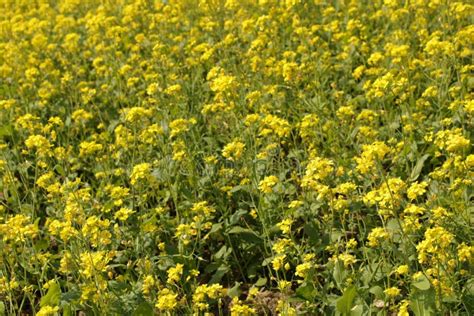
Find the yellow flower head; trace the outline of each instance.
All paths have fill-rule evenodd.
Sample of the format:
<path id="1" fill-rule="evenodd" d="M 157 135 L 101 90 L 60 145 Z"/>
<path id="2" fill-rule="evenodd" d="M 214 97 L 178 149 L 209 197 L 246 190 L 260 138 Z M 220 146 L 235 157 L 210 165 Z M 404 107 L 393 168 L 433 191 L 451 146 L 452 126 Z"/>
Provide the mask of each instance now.
<path id="1" fill-rule="evenodd" d="M 266 177 L 262 180 L 260 181 L 259 186 L 260 191 L 264 193 L 270 193 L 273 191 L 273 187 L 277 184 L 278 184 L 279 180 L 276 176 L 271 175 Z"/>
<path id="2" fill-rule="evenodd" d="M 172 291 L 166 288 L 163 289 L 159 291 L 157 303 L 155 305 L 158 310 L 163 311 L 172 311 L 177 307 L 178 303 L 177 299 L 178 295 Z"/>
<path id="3" fill-rule="evenodd" d="M 130 176 L 131 184 L 133 185 L 137 184 L 140 180 L 144 180 L 150 177 L 151 164 L 147 163 L 140 163 L 142 164 L 135 165 Z"/>
<path id="4" fill-rule="evenodd" d="M 223 157 L 224 157 L 231 161 L 236 161 L 241 157 L 243 153 L 245 148 L 245 144 L 239 141 L 234 141 L 230 143 L 229 143 L 223 148 L 222 153 Z"/>

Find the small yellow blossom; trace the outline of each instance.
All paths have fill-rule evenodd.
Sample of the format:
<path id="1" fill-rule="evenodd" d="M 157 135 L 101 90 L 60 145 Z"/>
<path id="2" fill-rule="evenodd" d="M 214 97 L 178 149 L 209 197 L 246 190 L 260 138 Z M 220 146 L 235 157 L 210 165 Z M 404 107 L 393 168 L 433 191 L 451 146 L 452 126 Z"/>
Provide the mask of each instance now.
<path id="1" fill-rule="evenodd" d="M 389 298 L 391 298 L 399 296 L 401 291 L 400 290 L 399 288 L 395 287 L 392 287 L 385 289 L 384 292 Z"/>
<path id="2" fill-rule="evenodd" d="M 168 276 L 167 283 L 171 284 L 179 282 L 183 273 L 183 269 L 184 265 L 179 263 L 176 266 L 168 269 L 167 274 Z"/>
<path id="3" fill-rule="evenodd" d="M 132 210 L 128 208 L 122 208 L 115 212 L 114 218 L 118 219 L 121 221 L 126 221 L 135 211 Z"/>
<path id="4" fill-rule="evenodd" d="M 54 307 L 48 305 L 41 307 L 41 309 L 35 314 L 38 316 L 49 316 L 58 315 L 59 310 L 59 306 L 54 306 Z"/>
<path id="5" fill-rule="evenodd" d="M 135 165 L 130 176 L 131 184 L 133 185 L 137 184 L 139 180 L 143 180 L 147 179 L 150 175 L 151 165 L 148 163 L 140 163 L 142 164 Z"/>
<path id="6" fill-rule="evenodd" d="M 242 303 L 237 297 L 235 297 L 232 302 L 230 310 L 231 312 L 231 316 L 246 316 L 257 315 L 256 310 L 247 305 L 243 304 Z"/>
<path id="7" fill-rule="evenodd" d="M 394 271 L 399 275 L 404 275 L 408 273 L 409 272 L 409 268 L 408 265 L 401 265 Z"/>
<path id="8" fill-rule="evenodd" d="M 272 175 L 273 176 L 268 176 L 264 178 L 264 179 L 260 181 L 259 186 L 260 191 L 264 193 L 270 193 L 273 191 L 273 187 L 277 184 L 278 184 L 279 180 L 277 177 Z"/>
<path id="9" fill-rule="evenodd" d="M 172 291 L 166 288 L 163 289 L 158 292 L 158 299 L 156 304 L 155 305 L 158 310 L 163 311 L 168 311 L 166 312 L 172 311 L 177 307 L 178 303 L 177 299 L 178 295 Z"/>
<path id="10" fill-rule="evenodd" d="M 277 227 L 285 234 L 289 234 L 291 230 L 291 226 L 293 222 L 293 220 L 289 218 L 288 219 L 284 219 L 284 220 L 277 224 Z"/>
<path id="11" fill-rule="evenodd" d="M 426 188 L 428 185 L 428 183 L 426 182 L 423 182 L 419 183 L 413 183 L 407 190 L 407 195 L 410 200 L 413 200 L 422 195 L 426 192 Z"/>
<path id="12" fill-rule="evenodd" d="M 230 143 L 229 143 L 223 148 L 222 153 L 223 157 L 224 157 L 231 161 L 235 161 L 239 159 L 242 155 L 245 148 L 245 144 L 239 141 L 235 141 Z"/>

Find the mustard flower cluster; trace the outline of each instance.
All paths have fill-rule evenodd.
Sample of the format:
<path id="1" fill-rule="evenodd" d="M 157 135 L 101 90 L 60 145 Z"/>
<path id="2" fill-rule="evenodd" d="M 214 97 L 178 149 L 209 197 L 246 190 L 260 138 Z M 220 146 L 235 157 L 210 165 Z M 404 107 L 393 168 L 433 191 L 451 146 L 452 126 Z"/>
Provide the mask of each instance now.
<path id="1" fill-rule="evenodd" d="M 474 177 L 473 5 L 470 1 L 408 0 L 165 0 L 0 0 L 0 315 L 470 315 L 474 309 L 473 181 Z"/>

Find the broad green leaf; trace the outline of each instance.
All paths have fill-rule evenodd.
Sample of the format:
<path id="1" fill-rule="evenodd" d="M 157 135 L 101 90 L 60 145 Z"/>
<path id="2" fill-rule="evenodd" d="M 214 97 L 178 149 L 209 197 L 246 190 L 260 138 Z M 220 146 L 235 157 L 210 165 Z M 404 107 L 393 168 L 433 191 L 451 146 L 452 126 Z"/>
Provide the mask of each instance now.
<path id="1" fill-rule="evenodd" d="M 364 311 L 363 305 L 359 304 L 352 308 L 350 312 L 350 316 L 362 316 Z"/>
<path id="2" fill-rule="evenodd" d="M 226 259 L 232 252 L 232 248 L 226 246 L 228 245 L 224 245 L 214 254 L 214 258 L 218 260 L 221 259 Z"/>
<path id="3" fill-rule="evenodd" d="M 238 226 L 234 227 L 228 231 L 228 234 L 235 234 L 240 235 L 242 239 L 250 243 L 253 243 L 258 244 L 263 242 L 263 241 L 254 231 Z"/>
<path id="4" fill-rule="evenodd" d="M 466 310 L 474 310 L 474 278 L 470 278 L 472 279 L 467 280 L 464 286 L 464 294 L 462 298 L 462 303 L 465 307 L 466 305 Z"/>
<path id="5" fill-rule="evenodd" d="M 241 222 L 242 215 L 243 216 L 248 213 L 246 210 L 239 210 L 237 211 L 229 217 L 229 223 L 230 225 L 234 225 L 240 222 Z"/>
<path id="6" fill-rule="evenodd" d="M 210 229 L 209 234 L 211 234 L 217 232 L 222 229 L 223 225 L 222 221 L 221 223 L 217 223 L 212 225 L 211 230 Z"/>
<path id="7" fill-rule="evenodd" d="M 343 294 L 336 302 L 336 307 L 337 311 L 341 313 L 343 315 L 350 315 L 352 307 L 353 307 L 353 302 L 357 294 L 356 289 L 353 285 L 345 290 Z"/>
<path id="8" fill-rule="evenodd" d="M 210 235 L 217 233 L 221 231 L 223 227 L 223 223 L 221 222 L 219 223 L 213 224 L 211 228 L 207 234 L 203 237 L 204 240 L 208 238 L 209 238 Z"/>
<path id="9" fill-rule="evenodd" d="M 237 191 L 244 190 L 248 190 L 249 186 L 247 185 L 236 185 L 238 186 L 234 186 L 230 191 L 232 193 L 239 192 Z"/>
<path id="10" fill-rule="evenodd" d="M 468 295 L 473 295 L 474 297 L 474 278 L 472 278 L 468 280 L 465 285 L 465 289 L 466 293 L 470 294 Z"/>
<path id="11" fill-rule="evenodd" d="M 401 230 L 400 221 L 396 219 L 393 218 L 389 220 L 388 221 L 386 225 L 386 229 L 387 228 L 391 231 L 395 233 L 396 232 L 400 232 Z"/>
<path id="12" fill-rule="evenodd" d="M 252 230 L 245 228 L 244 228 L 240 226 L 233 226 L 228 232 L 228 234 L 243 234 L 248 233 L 255 234 Z"/>
<path id="13" fill-rule="evenodd" d="M 0 303 L 0 316 L 4 316 L 6 315 L 5 311 L 6 313 L 5 309 L 5 305 L 1 300 Z"/>
<path id="14" fill-rule="evenodd" d="M 373 294 L 376 298 L 382 298 L 384 296 L 383 289 L 379 286 L 373 286 L 373 287 L 369 289 L 369 292 Z"/>
<path id="15" fill-rule="evenodd" d="M 61 294 L 61 290 L 59 284 L 55 283 L 52 283 L 49 288 L 45 296 L 42 297 L 40 301 L 40 307 L 49 306 L 57 306 L 59 303 Z"/>
<path id="16" fill-rule="evenodd" d="M 44 239 L 40 239 L 33 246 L 36 251 L 39 252 L 48 248 L 49 245 L 48 240 Z"/>
<path id="17" fill-rule="evenodd" d="M 311 284 L 308 284 L 301 286 L 296 289 L 296 295 L 308 301 L 313 301 L 317 294 L 317 291 L 315 287 Z"/>
<path id="18" fill-rule="evenodd" d="M 61 302 L 72 302 L 79 299 L 81 295 L 81 293 L 77 290 L 75 291 L 69 291 L 61 294 L 61 299 L 60 297 Z"/>
<path id="19" fill-rule="evenodd" d="M 267 282 L 267 278 L 265 277 L 260 277 L 254 285 L 258 287 L 264 286 Z"/>
<path id="20" fill-rule="evenodd" d="M 129 284 L 126 283 L 128 282 L 121 282 L 113 280 L 108 282 L 109 289 L 115 292 L 122 292 L 128 289 L 129 288 Z"/>
<path id="21" fill-rule="evenodd" d="M 32 214 L 34 213 L 34 206 L 31 204 L 22 204 L 21 206 L 21 210 L 23 213 Z"/>
<path id="22" fill-rule="evenodd" d="M 423 291 L 428 290 L 431 286 L 429 281 L 426 276 L 422 275 L 422 276 L 418 278 L 415 282 L 412 282 L 412 285 L 418 289 Z"/>
<path id="23" fill-rule="evenodd" d="M 336 242 L 343 236 L 342 232 L 335 230 L 333 230 L 330 235 L 330 238 L 331 242 Z"/>
<path id="24" fill-rule="evenodd" d="M 311 223 L 306 223 L 304 226 L 304 233 L 309 237 L 309 241 L 314 244 L 318 242 L 320 239 L 320 231 L 316 225 L 316 224 L 309 222 Z"/>
<path id="25" fill-rule="evenodd" d="M 436 310 L 435 305 L 435 296 L 434 289 L 430 288 L 432 289 L 425 291 L 417 291 L 411 295 L 410 302 L 410 306 L 415 316 L 427 316 L 434 315 Z"/>
<path id="26" fill-rule="evenodd" d="M 343 263 L 341 261 L 337 261 L 335 264 L 333 272 L 333 276 L 339 288 L 341 288 L 341 284 L 342 284 L 347 274 L 347 272 L 344 267 Z"/>
<path id="27" fill-rule="evenodd" d="M 219 283 L 223 276 L 230 270 L 228 266 L 224 265 L 220 265 L 222 266 L 219 266 L 209 282 L 210 284 Z"/>
<path id="28" fill-rule="evenodd" d="M 227 295 L 232 298 L 234 297 L 238 297 L 241 293 L 240 288 L 240 282 L 235 282 L 235 285 L 231 288 L 227 290 Z"/>
<path id="29" fill-rule="evenodd" d="M 74 314 L 73 310 L 72 309 L 70 304 L 66 304 L 66 305 L 62 307 L 63 313 L 62 315 L 65 316 L 73 316 Z"/>
<path id="30" fill-rule="evenodd" d="M 55 165 L 54 169 L 57 173 L 58 171 L 58 174 L 62 176 L 66 176 L 66 173 L 63 167 L 59 164 L 58 164 L 56 165 Z"/>
<path id="31" fill-rule="evenodd" d="M 5 125 L 0 127 L 0 137 L 9 136 L 11 136 L 13 134 L 13 130 L 12 125 Z"/>
<path id="32" fill-rule="evenodd" d="M 421 157 L 418 160 L 416 164 L 412 170 L 409 180 L 412 181 L 416 181 L 419 176 L 421 172 L 425 162 L 430 156 L 429 154 L 426 154 Z"/>
<path id="33" fill-rule="evenodd" d="M 262 262 L 262 266 L 267 266 L 268 264 L 272 262 L 273 258 L 274 257 L 268 257 L 270 258 L 265 258 Z"/>
<path id="34" fill-rule="evenodd" d="M 154 315 L 154 311 L 153 308 L 148 302 L 144 301 L 145 302 L 140 303 L 133 312 L 132 316 L 152 316 Z"/>

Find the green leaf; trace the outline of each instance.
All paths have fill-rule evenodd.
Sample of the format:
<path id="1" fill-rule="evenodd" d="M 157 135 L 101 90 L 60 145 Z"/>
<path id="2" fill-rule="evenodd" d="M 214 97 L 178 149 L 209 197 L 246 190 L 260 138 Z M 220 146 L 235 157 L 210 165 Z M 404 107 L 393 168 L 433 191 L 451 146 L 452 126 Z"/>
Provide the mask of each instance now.
<path id="1" fill-rule="evenodd" d="M 261 265 L 263 266 L 267 266 L 268 264 L 272 262 L 273 258 L 274 257 L 268 257 L 270 258 L 266 258 L 263 260 Z"/>
<path id="2" fill-rule="evenodd" d="M 470 278 L 472 279 L 467 280 L 464 287 L 465 288 L 465 292 L 469 295 L 470 295 L 474 296 L 474 278 Z"/>
<path id="3" fill-rule="evenodd" d="M 435 299 L 435 294 L 434 289 L 431 289 L 427 291 L 417 291 L 411 295 L 410 302 L 410 306 L 415 316 L 428 316 L 436 314 Z"/>
<path id="4" fill-rule="evenodd" d="M 386 228 L 395 233 L 395 232 L 397 233 L 401 231 L 401 225 L 399 220 L 393 218 L 387 221 Z"/>
<path id="5" fill-rule="evenodd" d="M 463 305 L 467 306 L 466 307 L 466 310 L 474 310 L 474 295 L 468 293 L 472 292 L 472 289 L 468 289 L 466 295 L 463 295 L 462 299 Z"/>
<path id="6" fill-rule="evenodd" d="M 212 277 L 209 282 L 211 284 L 219 283 L 222 278 L 230 269 L 229 267 L 225 265 L 222 265 L 218 267 L 216 271 Z"/>
<path id="7" fill-rule="evenodd" d="M 62 307 L 63 313 L 62 315 L 65 316 L 72 316 L 76 314 L 74 313 L 70 304 L 66 304 L 66 305 Z"/>
<path id="8" fill-rule="evenodd" d="M 341 284 L 342 284 L 347 274 L 347 272 L 344 267 L 342 262 L 341 261 L 337 261 L 335 264 L 333 272 L 333 276 L 339 288 L 341 288 Z"/>
<path id="9" fill-rule="evenodd" d="M 330 234 L 330 238 L 331 242 L 336 242 L 343 236 L 342 232 L 336 230 L 332 230 Z"/>
<path id="10" fill-rule="evenodd" d="M 309 237 L 309 241 L 314 244 L 315 244 L 320 241 L 321 238 L 319 234 L 321 232 L 320 231 L 315 223 L 311 223 L 310 221 L 310 223 L 306 223 L 304 226 L 304 233 Z"/>
<path id="11" fill-rule="evenodd" d="M 255 234 L 252 230 L 245 228 L 244 228 L 240 226 L 233 226 L 228 232 L 228 234 L 239 234 L 250 233 Z"/>
<path id="12" fill-rule="evenodd" d="M 240 282 L 235 282 L 235 285 L 231 288 L 227 290 L 227 295 L 232 298 L 234 297 L 238 297 L 241 293 L 240 288 Z"/>
<path id="13" fill-rule="evenodd" d="M 419 158 L 411 173 L 409 180 L 412 181 L 416 181 L 419 176 L 421 172 L 425 162 L 430 155 L 428 154 L 426 154 Z"/>
<path id="14" fill-rule="evenodd" d="M 315 287 L 311 284 L 308 284 L 301 286 L 296 289 L 296 295 L 308 301 L 313 301 L 317 294 L 317 291 Z"/>
<path id="15" fill-rule="evenodd" d="M 25 213 L 32 214 L 34 213 L 34 206 L 31 204 L 22 204 L 21 207 L 21 211 Z"/>
<path id="16" fill-rule="evenodd" d="M 140 303 L 134 311 L 133 310 L 132 316 L 152 316 L 154 315 L 154 311 L 153 308 L 148 302 L 144 301 L 145 302 Z"/>
<path id="17" fill-rule="evenodd" d="M 412 282 L 412 285 L 418 289 L 423 291 L 428 290 L 431 286 L 429 281 L 427 277 L 423 275 L 422 276 L 418 278 L 415 282 Z"/>
<path id="18" fill-rule="evenodd" d="M 208 234 L 211 235 L 209 234 L 215 233 L 222 229 L 223 225 L 222 221 L 221 223 L 217 223 L 212 225 L 211 229 Z"/>
<path id="19" fill-rule="evenodd" d="M 241 222 L 241 218 L 248 213 L 246 210 L 240 210 L 242 209 L 238 210 L 233 214 L 231 215 L 229 219 L 229 223 L 230 225 L 234 225 L 240 222 Z"/>
<path id="20" fill-rule="evenodd" d="M 351 309 L 350 314 L 352 316 L 362 316 L 364 311 L 363 305 L 360 304 L 355 306 Z"/>
<path id="21" fill-rule="evenodd" d="M 232 252 L 232 248 L 229 247 L 229 248 L 225 245 L 224 245 L 214 254 L 214 258 L 218 260 L 223 259 L 225 260 Z"/>
<path id="22" fill-rule="evenodd" d="M 55 165 L 54 169 L 57 173 L 58 171 L 58 174 L 62 176 L 66 176 L 66 173 L 64 169 L 61 165 L 57 164 L 59 165 Z"/>
<path id="23" fill-rule="evenodd" d="M 13 133 L 13 129 L 12 125 L 5 125 L 1 127 L 0 128 L 0 137 L 9 136 L 11 136 Z"/>
<path id="24" fill-rule="evenodd" d="M 244 190 L 248 190 L 249 186 L 247 185 L 236 185 L 238 186 L 234 186 L 230 191 L 232 193 L 239 192 L 237 191 Z"/>
<path id="25" fill-rule="evenodd" d="M 46 295 L 41 298 L 40 303 L 40 307 L 49 306 L 58 306 L 60 299 L 61 294 L 61 290 L 59 284 L 55 283 L 54 283 L 52 284 L 51 284 Z"/>
<path id="26" fill-rule="evenodd" d="M 241 238 L 246 241 L 250 243 L 260 244 L 264 241 L 253 231 L 239 226 L 236 226 L 234 227 L 228 231 L 228 234 L 235 234 L 240 235 Z"/>
<path id="27" fill-rule="evenodd" d="M 126 282 L 121 282 L 113 280 L 111 281 L 109 281 L 108 284 L 110 290 L 116 292 L 124 292 L 129 288 L 129 284 Z M 119 264 L 118 266 L 120 266 Z"/>
<path id="28" fill-rule="evenodd" d="M 345 290 L 343 295 L 336 301 L 336 307 L 337 311 L 341 313 L 343 315 L 350 315 L 353 304 L 353 302 L 357 294 L 356 289 L 353 285 Z"/>
<path id="29" fill-rule="evenodd" d="M 72 302 L 77 300 L 81 297 L 81 293 L 77 290 L 72 290 L 61 294 L 61 299 L 59 299 L 63 302 L 68 302 L 66 303 Z"/>
<path id="30" fill-rule="evenodd" d="M 49 246 L 48 240 L 44 239 L 40 239 L 33 246 L 36 251 L 39 252 L 48 248 Z"/>
<path id="31" fill-rule="evenodd" d="M 264 286 L 267 282 L 267 278 L 265 277 L 260 277 L 254 285 L 258 287 Z"/>
<path id="32" fill-rule="evenodd" d="M 378 299 L 383 297 L 384 296 L 383 289 L 379 286 L 373 286 L 373 287 L 369 289 L 369 292 L 374 295 Z"/>
<path id="33" fill-rule="evenodd" d="M 0 303 L 0 316 L 4 316 L 6 315 L 5 310 L 5 305 L 1 300 Z"/>

